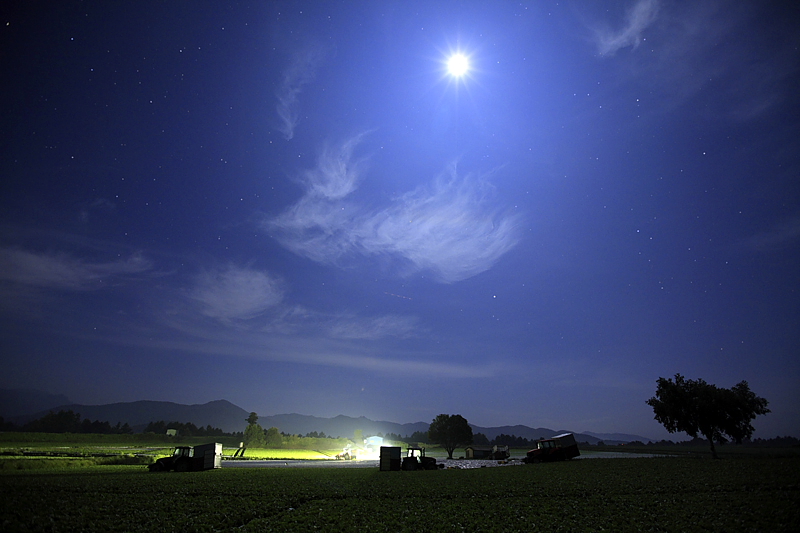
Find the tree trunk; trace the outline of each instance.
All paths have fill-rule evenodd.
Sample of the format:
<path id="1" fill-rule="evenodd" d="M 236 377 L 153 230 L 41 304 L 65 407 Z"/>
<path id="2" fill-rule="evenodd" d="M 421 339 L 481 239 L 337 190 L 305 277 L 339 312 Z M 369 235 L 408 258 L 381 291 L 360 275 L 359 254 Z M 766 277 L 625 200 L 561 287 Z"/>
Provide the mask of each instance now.
<path id="1" fill-rule="evenodd" d="M 713 440 L 713 438 L 709 436 L 707 436 L 710 446 L 713 460 L 714 459 L 719 459 L 718 455 L 717 455 L 715 447 Z"/>

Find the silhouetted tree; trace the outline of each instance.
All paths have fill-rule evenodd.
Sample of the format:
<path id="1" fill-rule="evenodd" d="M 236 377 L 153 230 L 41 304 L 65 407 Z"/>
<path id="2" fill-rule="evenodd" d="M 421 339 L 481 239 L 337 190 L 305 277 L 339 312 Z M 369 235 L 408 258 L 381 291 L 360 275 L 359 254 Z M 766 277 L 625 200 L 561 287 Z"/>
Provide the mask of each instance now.
<path id="1" fill-rule="evenodd" d="M 23 427 L 23 431 L 54 433 L 79 433 L 81 430 L 81 419 L 79 413 L 75 413 L 71 410 L 61 410 L 56 413 L 50 412 L 39 419 L 31 421 Z"/>
<path id="2" fill-rule="evenodd" d="M 143 431 L 145 433 L 165 434 L 167 429 L 166 422 L 164 421 L 150 421 Z"/>
<path id="3" fill-rule="evenodd" d="M 265 447 L 265 436 L 263 428 L 258 424 L 250 424 L 246 429 L 244 433 L 243 440 L 245 447 L 250 447 L 261 448 Z"/>
<path id="4" fill-rule="evenodd" d="M 252 425 L 257 423 L 258 417 L 257 413 L 255 412 L 251 412 L 246 420 L 248 423 L 248 425 Z"/>
<path id="5" fill-rule="evenodd" d="M 429 443 L 429 437 L 428 432 L 414 431 L 411 436 L 406 439 L 408 442 L 425 443 Z"/>
<path id="6" fill-rule="evenodd" d="M 447 451 L 449 460 L 452 456 L 454 449 L 461 446 L 466 446 L 472 443 L 473 437 L 472 429 L 466 419 L 459 415 L 455 415 L 439 414 L 432 422 L 429 427 L 428 436 L 430 442 L 439 444 Z"/>
<path id="7" fill-rule="evenodd" d="M 488 438 L 485 434 L 481 433 L 478 433 L 474 435 L 472 444 L 479 445 L 487 445 L 491 444 L 490 440 Z"/>
<path id="8" fill-rule="evenodd" d="M 700 434 L 709 442 L 713 458 L 718 458 L 714 442 L 728 442 L 726 436 L 739 444 L 744 438 L 750 438 L 754 430 L 751 421 L 758 415 L 769 413 L 768 401 L 755 395 L 744 380 L 730 389 L 720 388 L 708 383 L 701 379 L 696 380 L 686 379 L 678 373 L 673 379 L 658 378 L 656 395 L 645 402 L 653 408 L 656 420 L 662 424 L 670 433 L 683 432 L 696 439 Z"/>
<path id="9" fill-rule="evenodd" d="M 514 435 L 499 434 L 496 438 L 492 440 L 492 444 L 499 445 L 506 445 L 510 447 L 522 448 L 525 447 L 533 447 L 533 443 L 529 440 L 522 437 L 518 437 Z"/>
<path id="10" fill-rule="evenodd" d="M 279 448 L 282 444 L 282 437 L 277 427 L 271 427 L 266 431 L 265 438 L 265 443 L 267 447 L 272 448 Z"/>
<path id="11" fill-rule="evenodd" d="M 405 440 L 400 434 L 396 434 L 390 432 L 386 434 L 384 438 L 389 441 L 400 442 L 404 441 Z"/>
<path id="12" fill-rule="evenodd" d="M 164 434 L 169 429 L 174 429 L 182 436 L 218 436 L 235 435 L 232 433 L 225 433 L 222 429 L 213 427 L 210 424 L 205 427 L 198 427 L 192 423 L 183 423 L 175 421 L 168 423 L 164 421 L 151 422 L 145 427 L 144 432 L 149 433 Z M 124 431 L 126 424 L 120 428 Z"/>

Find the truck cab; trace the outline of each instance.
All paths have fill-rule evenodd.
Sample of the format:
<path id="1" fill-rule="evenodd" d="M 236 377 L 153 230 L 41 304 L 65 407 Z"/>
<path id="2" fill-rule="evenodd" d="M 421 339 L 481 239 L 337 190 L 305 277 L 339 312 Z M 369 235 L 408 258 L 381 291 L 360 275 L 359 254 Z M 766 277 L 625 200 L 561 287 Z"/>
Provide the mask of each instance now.
<path id="1" fill-rule="evenodd" d="M 178 472 L 197 471 L 207 470 L 221 467 L 222 448 L 222 444 L 218 443 L 210 443 L 193 447 L 187 446 L 177 446 L 174 450 L 171 456 L 160 458 L 148 467 L 150 471 L 156 472 L 173 470 Z"/>
<path id="2" fill-rule="evenodd" d="M 425 448 L 417 447 L 408 447 L 406 456 L 402 462 L 402 469 L 407 471 L 422 470 L 433 470 L 437 468 L 436 462 L 435 458 L 425 456 Z"/>
<path id="3" fill-rule="evenodd" d="M 193 448 L 186 446 L 180 446 L 176 447 L 173 453 L 173 458 L 177 459 L 181 457 L 193 457 Z"/>
<path id="4" fill-rule="evenodd" d="M 524 462 L 529 463 L 560 461 L 568 460 L 580 455 L 574 435 L 570 433 L 557 435 L 550 439 L 542 439 L 536 442 L 537 447 L 527 452 Z"/>

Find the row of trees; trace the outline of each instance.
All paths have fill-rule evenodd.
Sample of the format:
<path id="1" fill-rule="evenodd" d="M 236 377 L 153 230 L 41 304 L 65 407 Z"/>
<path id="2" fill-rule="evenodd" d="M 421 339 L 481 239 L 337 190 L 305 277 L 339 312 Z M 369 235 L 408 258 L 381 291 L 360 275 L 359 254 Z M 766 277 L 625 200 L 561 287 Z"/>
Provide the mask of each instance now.
<path id="1" fill-rule="evenodd" d="M 115 426 L 106 421 L 81 419 L 81 415 L 70 410 L 61 410 L 57 412 L 51 412 L 40 418 L 19 426 L 0 418 L 0 430 L 7 431 L 50 433 L 114 434 L 133 434 L 133 430 L 127 422 L 123 423 L 117 422 Z M 144 433 L 166 434 L 167 429 L 175 429 L 178 435 L 185 436 L 236 436 L 236 433 L 226 433 L 221 429 L 210 426 L 198 427 L 191 423 L 157 421 L 149 423 L 144 429 Z"/>
<path id="2" fill-rule="evenodd" d="M 758 438 L 752 439 L 743 439 L 740 444 L 749 447 L 770 447 L 775 448 L 800 447 L 800 439 L 790 436 L 784 436 L 782 437 L 775 437 L 767 439 Z M 618 446 L 633 446 L 664 447 L 672 446 L 677 447 L 692 447 L 707 444 L 707 439 L 698 437 L 689 440 L 677 441 L 668 440 L 652 441 L 645 443 L 641 441 L 633 441 L 622 444 Z M 598 445 L 603 445 L 602 440 Z"/>
<path id="3" fill-rule="evenodd" d="M 113 426 L 107 421 L 103 422 L 95 420 L 81 419 L 81 415 L 70 410 L 61 410 L 56 413 L 51 412 L 39 419 L 34 420 L 20 427 L 10 422 L 5 422 L 0 419 L 0 425 L 3 431 L 38 432 L 47 433 L 80 433 L 103 434 L 132 434 L 133 430 L 126 421 L 123 425 L 119 422 Z"/>
<path id="4" fill-rule="evenodd" d="M 221 429 L 208 425 L 205 427 L 198 427 L 192 423 L 156 421 L 158 422 L 150 422 L 145 428 L 143 433 L 165 434 L 169 428 L 176 430 L 178 435 L 183 436 L 236 436 L 242 433 L 226 433 Z"/>

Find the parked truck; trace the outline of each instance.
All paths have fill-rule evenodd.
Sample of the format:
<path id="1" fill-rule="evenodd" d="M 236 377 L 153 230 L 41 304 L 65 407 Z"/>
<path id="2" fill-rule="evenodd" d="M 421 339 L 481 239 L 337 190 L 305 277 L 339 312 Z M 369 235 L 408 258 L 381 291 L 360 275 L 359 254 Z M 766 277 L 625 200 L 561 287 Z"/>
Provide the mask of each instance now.
<path id="1" fill-rule="evenodd" d="M 169 471 L 172 470 L 179 472 L 198 471 L 221 468 L 222 448 L 222 443 L 209 443 L 192 447 L 188 446 L 179 446 L 175 448 L 172 455 L 168 457 L 164 457 L 159 459 L 148 467 L 151 472 Z"/>
<path id="2" fill-rule="evenodd" d="M 580 455 L 576 441 L 573 434 L 569 433 L 557 435 L 549 439 L 542 439 L 536 442 L 537 447 L 527 452 L 524 462 L 529 463 L 560 461 L 571 459 Z"/>

